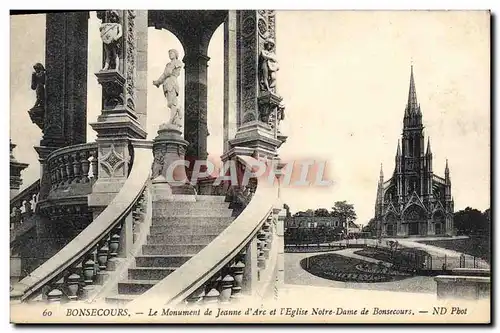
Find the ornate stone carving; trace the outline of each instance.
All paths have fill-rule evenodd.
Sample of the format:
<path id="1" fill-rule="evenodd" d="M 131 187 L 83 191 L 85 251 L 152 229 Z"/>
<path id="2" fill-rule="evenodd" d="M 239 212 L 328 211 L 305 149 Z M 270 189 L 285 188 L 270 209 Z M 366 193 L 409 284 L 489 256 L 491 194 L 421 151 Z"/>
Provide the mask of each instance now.
<path id="1" fill-rule="evenodd" d="M 152 167 L 152 177 L 150 178 L 154 179 L 159 176 L 163 174 L 164 168 L 164 158 L 167 152 L 166 144 L 156 144 L 153 150 L 153 153 L 154 159 Z"/>
<path id="2" fill-rule="evenodd" d="M 34 105 L 28 112 L 33 123 L 34 123 L 43 131 L 44 127 L 45 109 L 45 104 L 46 98 L 45 93 L 46 71 L 44 67 L 41 63 L 37 63 L 33 66 L 34 72 L 32 73 L 31 84 L 31 89 L 36 91 L 36 100 Z"/>
<path id="3" fill-rule="evenodd" d="M 183 120 L 181 109 L 178 102 L 179 90 L 179 85 L 177 79 L 182 68 L 182 63 L 179 59 L 178 51 L 174 49 L 168 50 L 170 61 L 166 66 L 163 73 L 158 79 L 153 81 L 153 83 L 156 87 L 163 86 L 163 91 L 167 102 L 167 106 L 170 111 L 170 118 L 169 123 L 178 128 L 182 128 L 183 124 L 182 120 Z"/>
<path id="4" fill-rule="evenodd" d="M 125 79 L 119 72 L 115 71 L 103 71 L 96 74 L 98 78 L 98 82 L 101 84 L 102 88 L 103 109 L 106 110 L 114 109 L 125 104 L 124 97 L 124 89 Z"/>
<path id="5" fill-rule="evenodd" d="M 130 109 L 135 110 L 135 82 L 136 60 L 136 55 L 137 51 L 136 46 L 136 38 L 135 19 L 136 15 L 134 10 L 126 10 L 127 24 L 126 52 L 126 87 L 127 99 L 126 104 Z"/>
<path id="6" fill-rule="evenodd" d="M 110 144 L 112 145 L 107 149 L 103 149 L 102 154 L 99 154 L 103 157 L 99 157 L 99 161 L 104 170 L 107 172 L 110 177 L 119 176 L 117 175 L 123 176 L 123 172 L 124 170 L 123 166 L 127 161 L 123 154 L 117 151 L 114 144 Z"/>
<path id="7" fill-rule="evenodd" d="M 101 39 L 103 42 L 105 57 L 104 66 L 102 70 L 107 70 L 112 69 L 119 70 L 120 61 L 120 41 L 123 34 L 123 30 L 120 18 L 120 13 L 116 10 L 109 10 L 104 13 L 104 17 L 102 17 L 103 22 L 99 28 L 100 32 Z"/>

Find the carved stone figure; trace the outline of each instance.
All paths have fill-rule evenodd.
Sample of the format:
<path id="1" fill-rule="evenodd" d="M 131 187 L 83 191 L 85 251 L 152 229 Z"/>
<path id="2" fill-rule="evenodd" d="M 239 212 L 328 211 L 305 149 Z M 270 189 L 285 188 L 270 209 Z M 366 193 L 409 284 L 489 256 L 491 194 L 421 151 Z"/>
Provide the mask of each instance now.
<path id="1" fill-rule="evenodd" d="M 260 73 L 261 75 L 260 80 L 261 90 L 267 91 L 275 93 L 276 91 L 276 73 L 279 69 L 279 65 L 276 56 L 274 48 L 275 48 L 275 43 L 272 38 L 268 38 L 264 43 L 264 48 L 260 54 Z"/>
<path id="2" fill-rule="evenodd" d="M 40 63 L 36 63 L 33 67 L 34 71 L 32 74 L 31 85 L 31 89 L 36 91 L 36 101 L 33 108 L 40 107 L 45 107 L 45 70 L 44 66 Z"/>
<path id="3" fill-rule="evenodd" d="M 105 18 L 99 29 L 100 31 L 100 35 L 104 45 L 105 57 L 105 64 L 103 70 L 115 69 L 119 71 L 119 62 L 120 44 L 120 40 L 123 34 L 122 27 L 120 21 L 120 16 L 117 10 L 110 10 L 105 12 Z"/>
<path id="4" fill-rule="evenodd" d="M 278 126 L 279 126 L 280 122 L 285 119 L 285 105 L 283 101 L 281 101 L 277 109 L 277 118 Z M 278 131 L 279 131 L 279 127 L 278 127 Z"/>
<path id="5" fill-rule="evenodd" d="M 37 63 L 33 66 L 34 72 L 32 73 L 31 84 L 31 89 L 36 91 L 36 100 L 34 105 L 28 112 L 33 123 L 34 123 L 43 131 L 44 127 L 45 109 L 45 90 L 46 72 L 44 67 L 41 63 Z"/>
<path id="6" fill-rule="evenodd" d="M 176 49 L 168 50 L 170 62 L 166 65 L 163 73 L 158 79 L 153 81 L 153 84 L 157 87 L 163 84 L 163 91 L 167 101 L 167 106 L 170 110 L 170 118 L 169 123 L 177 127 L 182 127 L 182 114 L 180 106 L 178 105 L 179 87 L 177 79 L 182 68 L 182 62 L 178 58 L 180 57 Z"/>

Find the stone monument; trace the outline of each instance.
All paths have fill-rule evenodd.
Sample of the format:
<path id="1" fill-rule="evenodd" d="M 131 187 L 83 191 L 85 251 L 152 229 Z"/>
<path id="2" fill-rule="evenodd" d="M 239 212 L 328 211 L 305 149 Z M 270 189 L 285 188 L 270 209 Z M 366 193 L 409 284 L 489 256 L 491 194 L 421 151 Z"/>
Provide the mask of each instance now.
<path id="1" fill-rule="evenodd" d="M 154 160 L 152 168 L 152 177 L 157 191 L 159 190 L 171 192 L 171 194 L 195 194 L 196 192 L 193 186 L 190 184 L 186 174 L 186 167 L 184 164 L 186 148 L 190 142 L 184 140 L 182 133 L 182 110 L 178 103 L 179 89 L 179 85 L 177 79 L 182 68 L 182 63 L 179 59 L 178 51 L 172 48 L 168 52 L 170 61 L 165 67 L 164 71 L 158 79 L 152 82 L 158 88 L 161 84 L 170 114 L 168 123 L 160 124 L 157 137 L 153 141 L 153 148 Z M 167 188 L 160 184 L 168 184 Z"/>

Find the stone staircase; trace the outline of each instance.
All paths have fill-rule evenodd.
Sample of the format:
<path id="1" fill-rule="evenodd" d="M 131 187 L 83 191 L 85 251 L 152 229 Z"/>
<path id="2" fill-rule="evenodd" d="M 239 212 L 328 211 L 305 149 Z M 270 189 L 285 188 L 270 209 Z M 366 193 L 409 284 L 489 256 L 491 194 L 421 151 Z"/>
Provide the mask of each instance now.
<path id="1" fill-rule="evenodd" d="M 115 294 L 106 297 L 106 301 L 112 303 L 127 303 L 146 291 L 186 262 L 200 251 L 221 233 L 234 219 L 232 209 L 229 209 L 229 202 L 225 202 L 225 196 L 179 195 L 174 197 L 175 201 L 160 199 L 153 201 L 153 218 L 146 244 L 142 245 L 142 254 L 135 257 L 135 266 L 128 268 L 128 278 L 119 282 Z"/>

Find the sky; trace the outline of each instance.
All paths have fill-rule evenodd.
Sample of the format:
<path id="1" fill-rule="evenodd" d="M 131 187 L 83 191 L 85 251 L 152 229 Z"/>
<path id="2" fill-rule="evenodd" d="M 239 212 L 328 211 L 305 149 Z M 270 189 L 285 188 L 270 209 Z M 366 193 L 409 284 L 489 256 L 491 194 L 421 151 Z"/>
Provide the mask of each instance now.
<path id="1" fill-rule="evenodd" d="M 386 179 L 392 175 L 397 144 L 401 134 L 404 110 L 408 95 L 410 67 L 413 63 L 417 97 L 423 114 L 424 132 L 431 139 L 434 173 L 444 177 L 445 160 L 449 161 L 455 210 L 463 209 L 468 206 L 482 210 L 490 207 L 490 37 L 489 14 L 485 12 L 448 11 L 444 12 L 358 11 L 278 11 L 276 44 L 280 70 L 278 74 L 278 90 L 286 105 L 286 116 L 281 129 L 288 135 L 288 141 L 278 150 L 283 161 L 317 160 L 327 162 L 331 187 L 287 188 L 283 191 L 283 199 L 293 211 L 332 207 L 335 201 L 345 200 L 354 205 L 360 224 L 366 224 L 373 215 L 376 191 L 381 162 Z M 30 121 L 27 111 L 34 105 L 35 95 L 30 88 L 32 65 L 37 62 L 44 63 L 45 15 L 11 17 L 10 82 L 10 137 L 17 146 L 14 153 L 18 161 L 31 164 L 23 173 L 23 186 L 28 186 L 39 177 L 38 156 L 32 147 L 39 144 L 42 132 Z M 220 156 L 222 152 L 223 86 L 223 26 L 219 26 L 209 45 L 208 90 L 208 151 L 211 156 Z M 92 12 L 89 24 L 89 43 L 87 117 L 89 123 L 95 121 L 100 112 L 100 88 L 94 75 L 100 68 L 102 55 L 96 15 Z M 168 31 L 148 28 L 148 83 L 160 76 L 167 61 L 165 49 L 177 48 L 182 59 L 184 53 L 179 41 Z M 164 110 L 164 98 L 161 90 L 152 86 L 148 93 L 148 139 L 154 138 L 158 126 L 167 116 Z M 88 125 L 87 142 L 95 141 L 95 132 Z M 183 89 L 184 77 L 182 72 L 179 82 Z"/>

